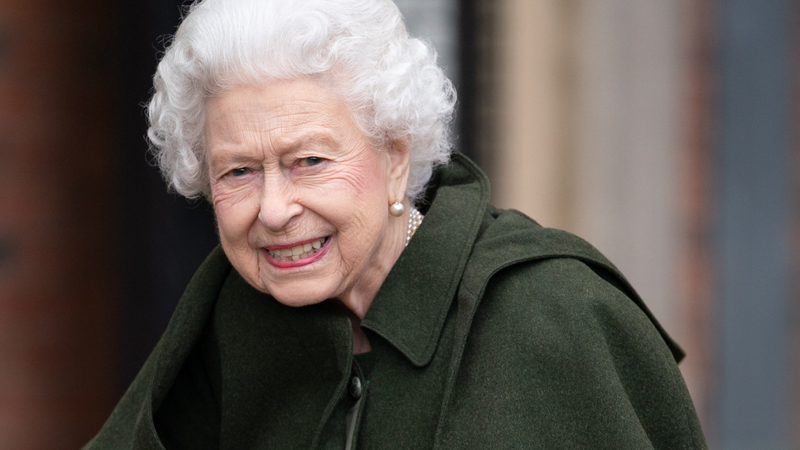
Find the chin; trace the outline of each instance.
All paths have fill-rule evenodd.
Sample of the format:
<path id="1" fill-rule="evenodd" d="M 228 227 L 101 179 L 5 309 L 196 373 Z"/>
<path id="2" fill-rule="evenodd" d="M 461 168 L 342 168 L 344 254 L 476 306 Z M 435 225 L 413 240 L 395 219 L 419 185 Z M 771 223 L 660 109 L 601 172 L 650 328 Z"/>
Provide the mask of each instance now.
<path id="1" fill-rule="evenodd" d="M 299 307 L 308 306 L 316 304 L 323 302 L 327 298 L 323 297 L 322 298 L 309 296 L 310 297 L 298 296 L 289 296 L 285 297 L 277 295 L 271 294 L 278 302 L 284 305 L 291 307 Z"/>
<path id="2" fill-rule="evenodd" d="M 301 307 L 321 303 L 330 297 L 318 290 L 306 290 L 296 287 L 296 283 L 287 283 L 282 286 L 267 286 L 266 292 L 273 296 L 279 303 L 292 307 Z M 306 283 L 315 283 L 313 280 Z"/>

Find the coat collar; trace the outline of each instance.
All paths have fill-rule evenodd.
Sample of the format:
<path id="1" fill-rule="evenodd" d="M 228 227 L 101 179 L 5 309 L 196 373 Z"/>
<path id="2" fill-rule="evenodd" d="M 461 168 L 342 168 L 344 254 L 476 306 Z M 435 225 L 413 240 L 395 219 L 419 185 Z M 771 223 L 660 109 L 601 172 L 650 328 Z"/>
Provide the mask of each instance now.
<path id="1" fill-rule="evenodd" d="M 488 203 L 489 187 L 487 178 L 476 165 L 460 154 L 454 152 L 450 163 L 438 170 L 426 195 L 431 202 L 422 224 L 388 275 L 362 322 L 362 326 L 380 335 L 406 356 L 415 366 L 422 367 L 429 363 L 435 351 L 442 328 L 476 238 Z"/>

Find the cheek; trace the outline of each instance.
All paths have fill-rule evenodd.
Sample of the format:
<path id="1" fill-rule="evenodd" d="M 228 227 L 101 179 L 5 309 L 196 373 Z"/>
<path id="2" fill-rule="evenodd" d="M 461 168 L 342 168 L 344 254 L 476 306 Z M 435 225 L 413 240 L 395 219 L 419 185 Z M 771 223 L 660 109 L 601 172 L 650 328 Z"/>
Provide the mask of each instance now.
<path id="1" fill-rule="evenodd" d="M 372 161 L 367 161 L 357 167 L 349 166 L 357 170 L 344 170 L 337 178 L 336 188 L 329 190 L 328 201 L 338 207 L 330 213 L 339 215 L 337 226 L 342 233 L 342 237 L 347 243 L 345 249 L 354 250 L 362 257 L 384 228 L 387 217 L 387 209 L 388 200 L 384 175 L 381 171 L 380 165 Z"/>
<path id="2" fill-rule="evenodd" d="M 222 206 L 230 206 L 248 202 L 257 201 L 260 193 L 260 189 L 263 184 L 263 178 L 260 173 L 256 173 L 240 178 L 228 178 L 224 177 L 219 180 L 212 181 L 211 185 L 212 201 L 215 207 Z"/>
<path id="3" fill-rule="evenodd" d="M 212 200 L 221 238 L 235 244 L 241 245 L 246 242 L 235 242 L 246 237 L 247 231 L 258 215 L 259 190 L 250 185 L 232 187 L 219 184 L 212 187 Z"/>
<path id="4" fill-rule="evenodd" d="M 372 161 L 360 161 L 359 163 L 343 171 L 340 177 L 340 183 L 349 186 L 351 191 L 360 196 L 374 194 L 381 190 L 381 182 L 384 178 L 380 172 L 380 167 Z"/>
<path id="5" fill-rule="evenodd" d="M 362 156 L 357 158 L 353 158 L 341 164 L 325 178 L 320 180 L 319 187 L 325 190 L 328 195 L 344 199 L 348 198 L 361 203 L 368 198 L 375 196 L 384 196 L 386 189 L 386 177 L 385 170 L 382 166 L 380 158 L 373 156 Z M 374 151 L 370 150 L 368 154 Z"/>

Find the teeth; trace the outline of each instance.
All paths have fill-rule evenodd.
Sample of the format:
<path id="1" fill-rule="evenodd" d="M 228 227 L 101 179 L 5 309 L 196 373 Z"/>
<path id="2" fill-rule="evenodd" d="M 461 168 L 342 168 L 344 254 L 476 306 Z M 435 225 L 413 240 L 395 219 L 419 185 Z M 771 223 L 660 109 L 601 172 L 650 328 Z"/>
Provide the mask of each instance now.
<path id="1" fill-rule="evenodd" d="M 280 261 L 296 261 L 313 255 L 324 245 L 328 237 L 324 237 L 315 241 L 290 248 L 286 248 L 277 250 L 268 250 L 273 258 Z"/>

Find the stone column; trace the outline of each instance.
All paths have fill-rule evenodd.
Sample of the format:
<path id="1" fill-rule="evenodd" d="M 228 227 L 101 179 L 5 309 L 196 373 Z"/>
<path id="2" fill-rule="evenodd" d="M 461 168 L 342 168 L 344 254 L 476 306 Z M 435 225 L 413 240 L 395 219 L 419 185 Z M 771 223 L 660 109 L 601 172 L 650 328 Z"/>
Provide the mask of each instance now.
<path id="1" fill-rule="evenodd" d="M 490 174 L 494 194 L 493 199 L 498 207 L 519 209 L 546 226 L 569 229 L 570 207 L 568 196 L 570 182 L 569 175 L 568 142 L 565 135 L 568 119 L 564 113 L 569 110 L 569 75 L 566 69 L 566 52 L 568 44 L 566 6 L 572 3 L 558 0 L 502 0 L 497 2 L 496 47 L 496 92 L 495 141 L 484 157 L 492 160 Z"/>

